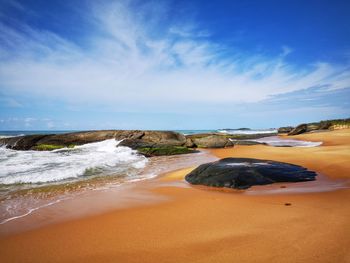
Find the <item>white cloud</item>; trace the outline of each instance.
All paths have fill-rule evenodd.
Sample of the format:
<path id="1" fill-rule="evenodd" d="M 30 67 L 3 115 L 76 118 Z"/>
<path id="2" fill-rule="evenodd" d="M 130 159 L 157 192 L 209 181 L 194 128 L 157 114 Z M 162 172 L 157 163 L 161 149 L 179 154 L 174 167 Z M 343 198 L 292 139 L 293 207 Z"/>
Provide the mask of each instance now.
<path id="1" fill-rule="evenodd" d="M 330 89 L 340 89 L 349 87 L 350 75 L 346 66 L 323 63 L 316 63 L 308 70 L 297 70 L 283 59 L 292 52 L 291 48 L 284 46 L 280 55 L 274 58 L 268 58 L 253 54 L 249 57 L 242 57 L 239 53 L 224 57 L 228 48 L 209 41 L 205 38 L 209 33 L 196 27 L 189 23 L 181 28 L 177 25 L 170 25 L 159 28 L 158 24 L 162 24 L 165 7 L 141 6 L 137 11 L 132 11 L 129 2 L 95 6 L 91 6 L 85 18 L 91 27 L 91 33 L 87 41 L 89 48 L 83 48 L 69 40 L 52 32 L 37 29 L 24 24 L 16 30 L 0 23 L 0 40 L 5 41 L 0 50 L 0 54 L 3 59 L 0 65 L 0 89 L 12 94 L 17 93 L 53 97 L 70 102 L 94 102 L 114 104 L 129 102 L 130 106 L 157 102 L 174 104 L 178 101 L 191 103 L 240 102 L 257 102 L 278 94 L 301 90 L 315 86 L 326 86 Z M 16 46 L 16 52 L 9 51 L 8 46 Z"/>

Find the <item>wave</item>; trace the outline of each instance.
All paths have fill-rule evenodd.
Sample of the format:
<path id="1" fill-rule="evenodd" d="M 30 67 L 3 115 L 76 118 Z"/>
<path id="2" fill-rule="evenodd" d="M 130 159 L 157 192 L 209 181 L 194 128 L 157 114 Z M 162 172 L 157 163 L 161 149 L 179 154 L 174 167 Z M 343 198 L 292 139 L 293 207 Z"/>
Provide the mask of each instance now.
<path id="1" fill-rule="evenodd" d="M 0 184 L 6 185 L 10 184 L 27 183 L 46 183 L 78 178 L 83 176 L 100 175 L 123 174 L 129 176 L 133 174 L 132 172 L 140 169 L 144 167 L 147 161 L 145 157 L 137 154 L 137 152 L 127 147 L 117 146 L 119 142 L 113 139 L 77 146 L 72 149 L 65 148 L 52 151 L 18 151 L 7 149 L 4 147 L 0 147 Z"/>
<path id="2" fill-rule="evenodd" d="M 24 136 L 24 134 L 20 134 L 16 135 L 0 135 L 0 139 L 7 138 L 15 137 L 20 136 Z"/>
<path id="3" fill-rule="evenodd" d="M 222 130 L 218 130 L 218 132 L 226 134 L 249 134 L 247 135 L 254 134 L 266 134 L 277 133 L 277 129 L 258 130 L 247 129 L 226 129 Z"/>
<path id="4" fill-rule="evenodd" d="M 299 140 L 289 139 L 283 139 L 277 136 L 268 136 L 270 137 L 265 137 L 257 139 L 250 140 L 250 141 L 254 141 L 262 143 L 265 143 L 271 146 L 281 147 L 285 146 L 296 147 L 316 147 L 321 145 L 323 143 L 321 142 L 315 142 Z"/>

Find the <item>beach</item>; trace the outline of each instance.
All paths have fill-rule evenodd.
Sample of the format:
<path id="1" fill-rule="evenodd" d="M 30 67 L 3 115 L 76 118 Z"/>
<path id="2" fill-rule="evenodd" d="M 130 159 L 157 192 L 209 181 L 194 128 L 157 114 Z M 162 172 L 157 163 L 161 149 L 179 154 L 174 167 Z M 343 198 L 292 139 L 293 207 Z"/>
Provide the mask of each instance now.
<path id="1" fill-rule="evenodd" d="M 300 165 L 318 173 L 328 182 L 336 182 L 335 186 L 322 191 L 288 191 L 294 184 L 282 184 L 285 188 L 277 186 L 257 186 L 247 191 L 197 186 L 192 186 L 184 182 L 184 176 L 195 167 L 190 167 L 164 174 L 156 178 L 135 183 L 128 193 L 128 197 L 118 209 L 111 203 L 119 201 L 106 198 L 95 200 L 96 204 L 86 201 L 74 206 L 77 210 L 103 203 L 106 209 L 85 216 L 67 217 L 63 220 L 29 230 L 1 234 L 0 239 L 1 262 L 350 262 L 350 222 L 350 192 L 349 185 L 350 173 L 350 129 L 298 135 L 291 138 L 309 141 L 322 141 L 323 145 L 316 147 L 275 147 L 263 145 L 238 145 L 232 148 L 216 149 L 209 150 L 217 158 L 234 157 L 242 157 L 275 160 Z M 45 208 L 39 212 L 45 219 Z M 313 182 L 300 183 L 301 187 Z M 26 224 L 31 224 L 31 219 L 27 218 Z M 69 209 L 60 210 L 69 214 Z M 139 195 L 140 191 L 146 195 Z"/>

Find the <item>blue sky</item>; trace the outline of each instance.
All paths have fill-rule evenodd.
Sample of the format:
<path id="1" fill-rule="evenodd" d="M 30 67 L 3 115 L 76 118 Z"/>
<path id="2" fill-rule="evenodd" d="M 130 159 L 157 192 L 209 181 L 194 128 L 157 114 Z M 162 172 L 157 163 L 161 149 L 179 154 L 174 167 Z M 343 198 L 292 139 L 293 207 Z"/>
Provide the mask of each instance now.
<path id="1" fill-rule="evenodd" d="M 0 130 L 60 129 L 65 130 L 100 129 L 210 129 L 228 127 L 247 127 L 260 128 L 275 127 L 325 119 L 350 117 L 350 1 L 342 1 L 188 1 L 88 1 L 0 0 Z"/>

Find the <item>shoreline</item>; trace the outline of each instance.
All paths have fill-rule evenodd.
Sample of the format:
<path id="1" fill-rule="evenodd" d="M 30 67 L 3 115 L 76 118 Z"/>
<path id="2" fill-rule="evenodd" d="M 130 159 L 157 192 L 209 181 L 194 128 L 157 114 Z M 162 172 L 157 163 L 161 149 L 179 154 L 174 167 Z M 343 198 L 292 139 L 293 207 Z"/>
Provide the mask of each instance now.
<path id="1" fill-rule="evenodd" d="M 153 179 L 133 184 L 141 193 L 144 189 L 152 198 L 147 200 L 142 194 L 133 200 L 137 202 L 146 201 L 135 205 L 127 203 L 125 207 L 105 211 L 95 215 L 71 219 L 21 233 L 0 236 L 0 249 L 4 262 L 23 262 L 24 258 L 37 262 L 78 262 L 83 260 L 87 262 L 103 261 L 108 262 L 153 262 L 157 261 L 162 262 L 230 262 L 238 256 L 241 262 L 263 261 L 276 262 L 293 262 L 297 261 L 318 262 L 345 262 L 350 260 L 350 254 L 347 250 L 350 240 L 350 230 L 348 220 L 350 213 L 350 207 L 347 202 L 350 196 L 349 188 L 328 192 L 306 193 L 291 193 L 251 195 L 228 189 L 211 189 L 187 185 L 181 179 L 192 167 L 171 172 Z M 247 157 L 267 159 L 298 164 L 325 175 L 330 180 L 349 180 L 350 129 L 319 134 L 305 134 L 291 137 L 296 139 L 324 141 L 323 146 L 306 148 L 278 147 L 259 145 L 210 150 L 217 158 L 232 157 Z M 104 200 L 107 206 L 113 196 Z M 66 212 L 56 208 L 56 213 Z M 285 206 L 286 202 L 292 205 Z"/>

